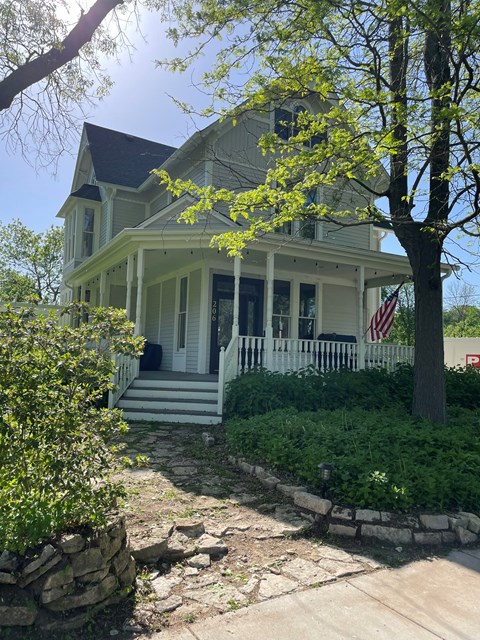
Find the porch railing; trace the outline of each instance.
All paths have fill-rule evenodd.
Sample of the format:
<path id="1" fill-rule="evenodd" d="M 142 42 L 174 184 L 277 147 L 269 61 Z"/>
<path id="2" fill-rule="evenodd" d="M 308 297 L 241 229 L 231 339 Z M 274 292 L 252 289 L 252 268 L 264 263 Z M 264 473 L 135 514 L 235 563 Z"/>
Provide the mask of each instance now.
<path id="1" fill-rule="evenodd" d="M 408 347 L 396 345 L 372 344 L 365 345 L 365 362 L 362 362 L 361 350 L 359 344 L 350 342 L 274 338 L 272 342 L 273 350 L 268 354 L 266 337 L 239 336 L 238 341 L 238 361 L 237 374 L 262 366 L 270 370 L 279 372 L 296 371 L 311 365 L 321 371 L 348 369 L 356 371 L 362 368 L 385 368 L 392 371 L 398 363 L 404 363 L 414 364 L 414 347 Z"/>
<path id="2" fill-rule="evenodd" d="M 108 403 L 108 408 L 113 408 L 129 386 L 138 375 L 139 371 L 139 359 L 128 355 L 116 354 L 114 358 L 116 370 L 112 378 L 112 381 L 115 386 L 114 390 L 109 392 Z"/>
<path id="3" fill-rule="evenodd" d="M 414 347 L 398 345 L 373 343 L 365 345 L 365 368 L 385 368 L 389 371 L 394 370 L 397 365 L 401 363 L 414 364 Z"/>

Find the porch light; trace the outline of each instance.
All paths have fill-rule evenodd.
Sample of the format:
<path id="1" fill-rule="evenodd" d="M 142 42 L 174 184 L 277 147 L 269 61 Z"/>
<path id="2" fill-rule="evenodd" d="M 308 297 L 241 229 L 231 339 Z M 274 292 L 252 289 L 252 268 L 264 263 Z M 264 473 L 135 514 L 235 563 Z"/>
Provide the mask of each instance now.
<path id="1" fill-rule="evenodd" d="M 322 498 L 326 498 L 328 493 L 328 485 L 331 479 L 332 475 L 334 471 L 334 465 L 330 463 L 321 462 L 318 466 L 320 478 L 322 482 L 322 489 L 321 494 Z"/>

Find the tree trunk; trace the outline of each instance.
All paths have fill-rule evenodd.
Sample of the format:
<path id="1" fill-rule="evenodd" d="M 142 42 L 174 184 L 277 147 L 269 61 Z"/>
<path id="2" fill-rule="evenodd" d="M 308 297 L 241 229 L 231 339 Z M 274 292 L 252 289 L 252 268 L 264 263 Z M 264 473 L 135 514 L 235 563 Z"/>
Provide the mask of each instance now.
<path id="1" fill-rule="evenodd" d="M 413 269 L 415 297 L 415 318 L 416 322 L 415 349 L 414 384 L 412 408 L 412 414 L 436 422 L 447 423 L 444 360 L 442 286 L 440 266 L 441 254 L 441 244 L 429 234 L 417 228 L 412 233 L 404 234 L 411 237 L 401 239 Z"/>

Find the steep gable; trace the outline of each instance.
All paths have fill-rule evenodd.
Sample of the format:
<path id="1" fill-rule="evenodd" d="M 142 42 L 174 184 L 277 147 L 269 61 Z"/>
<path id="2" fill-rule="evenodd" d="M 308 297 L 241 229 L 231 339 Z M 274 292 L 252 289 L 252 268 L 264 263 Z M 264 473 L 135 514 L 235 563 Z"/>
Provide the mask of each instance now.
<path id="1" fill-rule="evenodd" d="M 148 177 L 152 170 L 162 165 L 165 160 L 171 156 L 176 149 L 173 147 L 127 134 L 88 123 L 84 124 L 93 163 L 96 181 L 135 188 L 140 186 Z"/>

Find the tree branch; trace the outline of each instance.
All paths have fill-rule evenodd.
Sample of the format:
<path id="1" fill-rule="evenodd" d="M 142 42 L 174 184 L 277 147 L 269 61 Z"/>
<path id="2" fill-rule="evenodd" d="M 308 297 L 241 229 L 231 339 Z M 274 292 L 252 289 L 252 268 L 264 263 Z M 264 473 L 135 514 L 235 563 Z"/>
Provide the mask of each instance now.
<path id="1" fill-rule="evenodd" d="M 7 76 L 0 83 L 0 111 L 9 108 L 17 95 L 32 85 L 40 81 L 78 56 L 79 50 L 92 39 L 94 33 L 104 19 L 113 9 L 122 4 L 124 0 L 97 0 L 89 11 L 81 16 L 75 26 L 60 44 L 51 48 L 48 52 L 44 53 L 20 66 Z"/>

